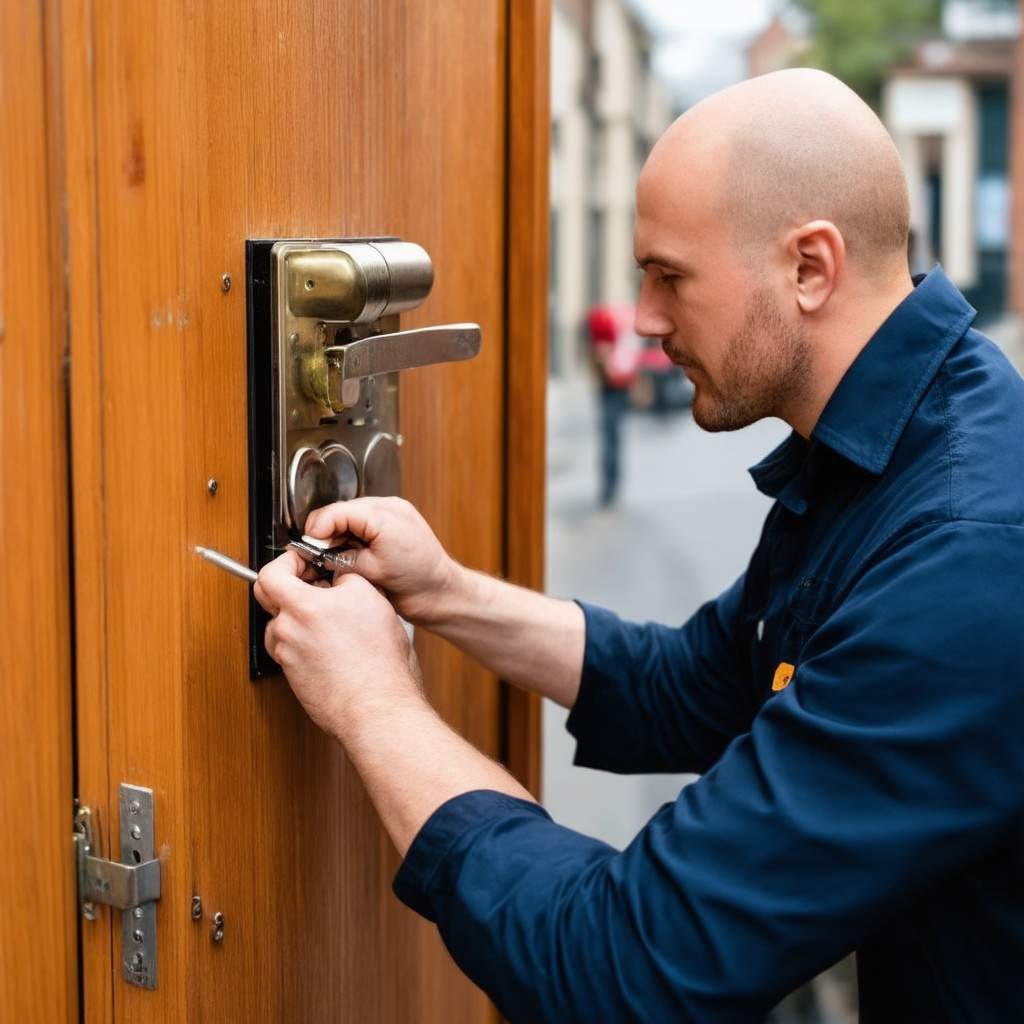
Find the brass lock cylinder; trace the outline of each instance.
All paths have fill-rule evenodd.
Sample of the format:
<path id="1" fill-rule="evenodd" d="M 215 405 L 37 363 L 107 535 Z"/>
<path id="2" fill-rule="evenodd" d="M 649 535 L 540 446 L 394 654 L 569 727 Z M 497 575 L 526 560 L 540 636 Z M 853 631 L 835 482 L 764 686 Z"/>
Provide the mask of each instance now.
<path id="1" fill-rule="evenodd" d="M 420 245 L 400 241 L 349 242 L 333 247 L 287 253 L 285 257 L 288 307 L 294 316 L 314 318 L 323 322 L 353 324 L 368 323 L 419 305 L 429 293 L 433 282 L 433 270 L 429 254 Z"/>

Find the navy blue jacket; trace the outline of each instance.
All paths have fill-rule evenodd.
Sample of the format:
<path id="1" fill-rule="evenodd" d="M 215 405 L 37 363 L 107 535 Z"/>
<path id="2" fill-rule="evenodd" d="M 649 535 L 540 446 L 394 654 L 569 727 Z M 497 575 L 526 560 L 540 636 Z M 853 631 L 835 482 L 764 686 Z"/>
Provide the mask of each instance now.
<path id="1" fill-rule="evenodd" d="M 853 949 L 857 950 L 862 1022 L 1024 1021 L 1024 381 L 993 344 L 970 327 L 975 312 L 937 268 L 887 319 L 839 383 L 808 442 L 794 434 L 751 471 L 758 488 L 776 499 L 745 575 L 680 628 L 624 623 L 609 612 L 586 606 L 586 647 L 581 689 L 567 726 L 578 741 L 576 763 L 617 772 L 690 771 L 704 774 L 665 805 L 623 852 L 559 826 L 536 805 L 486 790 L 464 794 L 440 807 L 420 831 L 394 883 L 398 897 L 437 924 L 453 957 L 513 1021 L 757 1022 L 782 996 Z"/>

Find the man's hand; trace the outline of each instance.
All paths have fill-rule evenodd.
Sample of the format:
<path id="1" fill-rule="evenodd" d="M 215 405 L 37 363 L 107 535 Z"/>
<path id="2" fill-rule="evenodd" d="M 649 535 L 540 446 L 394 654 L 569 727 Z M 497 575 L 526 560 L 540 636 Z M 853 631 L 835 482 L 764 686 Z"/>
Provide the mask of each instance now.
<path id="1" fill-rule="evenodd" d="M 574 602 L 558 601 L 461 566 L 447 554 L 428 525 L 412 505 L 401 499 L 372 497 L 340 502 L 311 512 L 305 524 L 305 533 L 322 540 L 343 541 L 345 533 L 361 538 L 368 546 L 358 551 L 353 565 L 335 580 L 356 573 L 382 589 L 403 617 L 448 640 L 502 678 L 572 707 L 579 688 L 585 640 L 584 612 Z"/>
<path id="2" fill-rule="evenodd" d="M 400 614 L 410 622 L 426 625 L 438 618 L 442 597 L 455 585 L 460 567 L 445 551 L 431 529 L 413 505 L 402 499 L 391 497 L 369 497 L 331 504 L 311 512 L 305 523 L 305 534 L 324 540 L 349 533 L 363 540 L 368 546 L 356 553 L 354 571 L 385 591 Z"/>
<path id="3" fill-rule="evenodd" d="M 291 687 L 314 722 L 341 742 L 360 774 L 390 836 L 403 857 L 426 819 L 447 800 L 472 790 L 491 789 L 527 800 L 533 799 L 505 770 L 469 745 L 439 718 L 423 696 L 420 674 L 408 636 L 387 599 L 370 582 L 356 574 L 337 576 L 333 585 L 307 582 L 309 569 L 298 553 L 287 551 L 262 569 L 254 586 L 254 597 L 274 617 L 266 632 L 266 648 L 285 671 Z"/>
<path id="4" fill-rule="evenodd" d="M 342 740 L 346 730 L 368 709 L 400 706 L 412 702 L 424 704 L 419 668 L 408 636 L 387 599 L 370 582 L 358 575 L 339 575 L 332 586 L 306 583 L 307 566 L 298 554 L 289 550 L 263 568 L 254 586 L 254 596 L 273 619 L 267 626 L 265 641 L 268 652 L 283 668 L 291 686 L 310 717 L 322 729 Z"/>

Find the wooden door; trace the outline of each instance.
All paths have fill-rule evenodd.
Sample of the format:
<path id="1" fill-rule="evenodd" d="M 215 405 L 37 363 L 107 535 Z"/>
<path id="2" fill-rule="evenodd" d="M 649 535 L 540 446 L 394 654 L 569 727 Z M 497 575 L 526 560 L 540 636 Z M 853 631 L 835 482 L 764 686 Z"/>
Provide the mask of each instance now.
<path id="1" fill-rule="evenodd" d="M 86 1022 L 275 1021 L 475 1021 L 496 1019 L 492 1006 L 455 970 L 433 929 L 399 905 L 389 891 L 397 860 L 344 753 L 308 722 L 282 679 L 250 683 L 247 671 L 247 586 L 195 558 L 193 545 L 211 545 L 244 561 L 247 547 L 245 239 L 394 234 L 426 246 L 435 264 L 435 290 L 402 326 L 476 319 L 484 329 L 484 349 L 475 362 L 409 372 L 402 382 L 403 487 L 458 559 L 539 586 L 542 549 L 547 2 L 536 0 L 361 0 L 161 2 L 65 0 L 48 8 L 48 107 L 59 141 L 52 146 L 50 210 L 61 226 L 51 239 L 71 344 L 70 424 L 78 795 L 96 811 L 108 855 L 123 781 L 153 788 L 163 892 L 158 907 L 157 990 L 133 988 L 121 978 L 120 915 L 104 910 L 80 931 L 82 1012 Z M 415 640 L 431 697 L 447 719 L 484 751 L 507 760 L 527 783 L 536 786 L 537 709 L 451 648 L 421 632 Z M 223 942 L 211 940 L 214 913 L 224 915 Z"/>
<path id="2" fill-rule="evenodd" d="M 0 1 L 0 802 L 6 824 L 4 869 L 0 874 L 0 1022 L 60 1022 L 77 1018 L 76 899 L 70 836 L 72 797 L 72 714 L 67 475 L 65 452 L 66 343 L 59 255 L 59 221 L 52 208 L 47 62 L 47 41 L 41 5 Z"/>

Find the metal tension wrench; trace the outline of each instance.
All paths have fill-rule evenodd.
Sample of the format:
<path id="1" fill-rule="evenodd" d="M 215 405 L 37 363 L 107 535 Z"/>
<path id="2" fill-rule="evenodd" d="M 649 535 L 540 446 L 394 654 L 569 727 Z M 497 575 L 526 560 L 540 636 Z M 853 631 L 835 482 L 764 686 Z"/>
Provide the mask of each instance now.
<path id="1" fill-rule="evenodd" d="M 247 580 L 251 583 L 255 582 L 258 576 L 257 572 L 222 553 L 213 549 L 201 546 L 195 546 L 194 551 L 204 559 L 232 574 Z"/>

